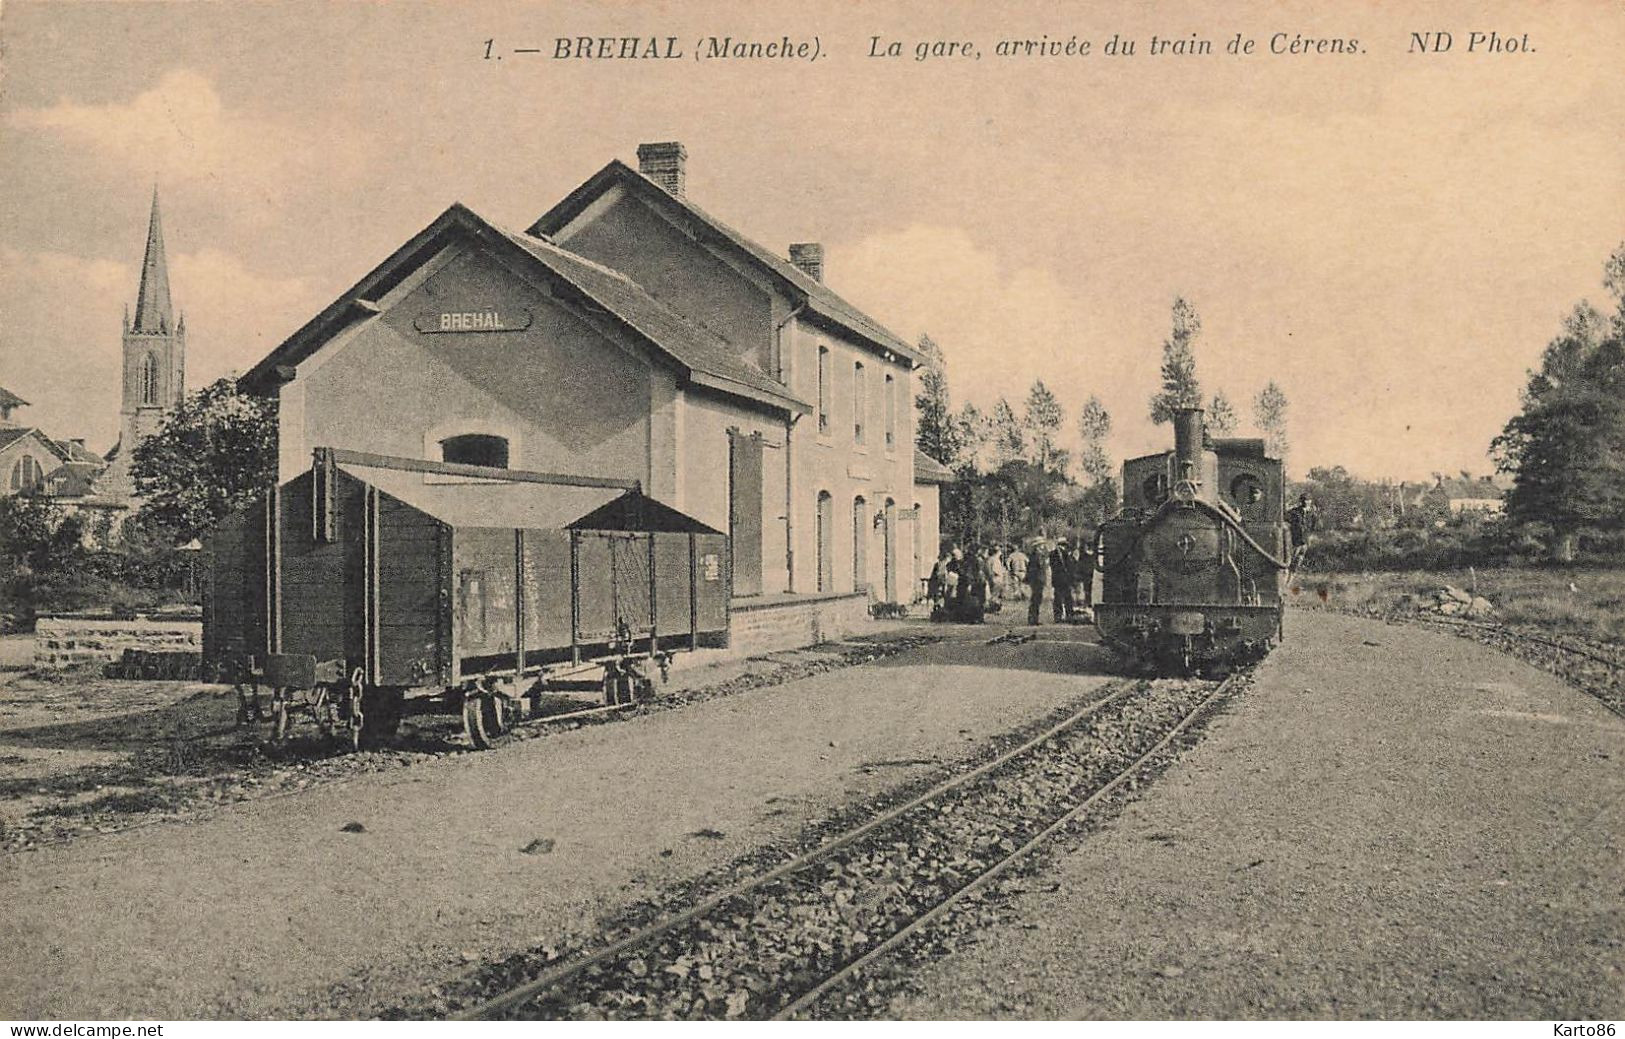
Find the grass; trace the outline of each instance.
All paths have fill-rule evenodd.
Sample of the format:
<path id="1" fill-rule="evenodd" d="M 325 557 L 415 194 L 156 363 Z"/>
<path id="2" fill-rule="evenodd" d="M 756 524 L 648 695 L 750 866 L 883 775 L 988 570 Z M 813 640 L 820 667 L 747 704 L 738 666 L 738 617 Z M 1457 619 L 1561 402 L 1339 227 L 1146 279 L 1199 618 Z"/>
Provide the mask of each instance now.
<path id="1" fill-rule="evenodd" d="M 1293 604 L 1378 613 L 1405 612 L 1406 596 L 1425 597 L 1448 584 L 1488 598 L 1496 608 L 1495 620 L 1505 624 L 1625 646 L 1625 567 L 1560 568 L 1556 567 L 1506 567 L 1471 570 L 1417 570 L 1388 573 L 1351 573 L 1303 574 L 1294 580 Z"/>

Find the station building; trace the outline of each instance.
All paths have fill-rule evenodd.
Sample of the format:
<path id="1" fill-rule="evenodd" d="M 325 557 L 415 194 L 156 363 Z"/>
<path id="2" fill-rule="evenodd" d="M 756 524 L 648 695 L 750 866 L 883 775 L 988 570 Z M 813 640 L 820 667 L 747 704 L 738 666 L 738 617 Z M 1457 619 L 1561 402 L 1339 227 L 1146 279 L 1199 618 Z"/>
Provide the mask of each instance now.
<path id="1" fill-rule="evenodd" d="M 952 476 L 913 447 L 915 349 L 825 286 L 821 246 L 795 243 L 781 256 L 712 218 L 686 197 L 686 152 L 680 143 L 641 145 L 638 170 L 613 160 L 522 232 L 501 227 L 455 204 L 244 375 L 244 388 L 279 398 L 280 478 L 306 469 L 317 446 L 529 470 L 638 479 L 649 494 L 732 536 L 735 607 L 818 596 L 909 602 L 916 596 L 938 547 L 938 485 Z"/>

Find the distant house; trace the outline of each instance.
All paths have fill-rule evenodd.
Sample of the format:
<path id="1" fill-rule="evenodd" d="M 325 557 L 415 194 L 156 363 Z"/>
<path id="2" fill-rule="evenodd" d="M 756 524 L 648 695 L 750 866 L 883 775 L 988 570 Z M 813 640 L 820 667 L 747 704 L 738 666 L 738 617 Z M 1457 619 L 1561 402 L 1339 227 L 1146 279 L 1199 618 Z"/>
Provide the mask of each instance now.
<path id="1" fill-rule="evenodd" d="M 47 474 L 52 473 L 69 460 L 69 454 L 56 442 L 37 429 L 25 426 L 9 426 L 0 429 L 0 496 L 31 492 L 44 493 Z"/>
<path id="2" fill-rule="evenodd" d="M 104 459 L 86 447 L 83 439 L 56 440 L 37 428 L 17 423 L 12 412 L 29 403 L 13 393 L 0 387 L 0 467 L 0 497 L 29 493 L 48 498 L 69 513 L 81 513 L 85 521 L 86 543 L 92 546 L 111 534 L 118 520 L 129 510 L 125 503 L 111 500 L 101 492 L 98 482 L 108 465 Z"/>
<path id="3" fill-rule="evenodd" d="M 1504 511 L 1504 489 L 1489 476 L 1475 477 L 1465 474 L 1459 478 L 1437 477 L 1434 485 L 1425 492 L 1424 499 L 1425 503 L 1454 517 L 1473 515 L 1495 515 Z"/>

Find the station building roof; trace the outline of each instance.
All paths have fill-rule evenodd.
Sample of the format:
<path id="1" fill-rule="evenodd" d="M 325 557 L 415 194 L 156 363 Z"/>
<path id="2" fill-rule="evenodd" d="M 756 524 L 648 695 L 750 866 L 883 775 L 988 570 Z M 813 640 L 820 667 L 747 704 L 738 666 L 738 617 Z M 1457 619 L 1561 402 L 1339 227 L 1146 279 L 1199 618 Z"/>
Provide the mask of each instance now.
<path id="1" fill-rule="evenodd" d="M 614 159 L 536 221 L 528 230 L 531 235 L 553 235 L 561 231 L 607 190 L 619 184 L 653 204 L 687 218 L 705 237 L 769 275 L 810 313 L 854 335 L 871 346 L 895 353 L 917 365 L 924 359 L 919 351 L 799 267 L 707 213 L 684 196 L 675 195 L 619 160 Z"/>

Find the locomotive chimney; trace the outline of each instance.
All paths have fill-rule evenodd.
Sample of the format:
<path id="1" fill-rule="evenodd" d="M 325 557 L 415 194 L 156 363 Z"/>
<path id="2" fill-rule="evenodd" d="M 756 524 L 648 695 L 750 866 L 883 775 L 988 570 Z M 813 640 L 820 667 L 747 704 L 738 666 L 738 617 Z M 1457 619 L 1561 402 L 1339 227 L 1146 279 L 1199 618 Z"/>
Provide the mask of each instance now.
<path id="1" fill-rule="evenodd" d="M 1175 439 L 1175 471 L 1174 476 L 1176 480 L 1191 480 L 1199 485 L 1202 481 L 1204 442 L 1204 411 L 1200 408 L 1181 408 L 1174 411 L 1173 420 Z"/>

